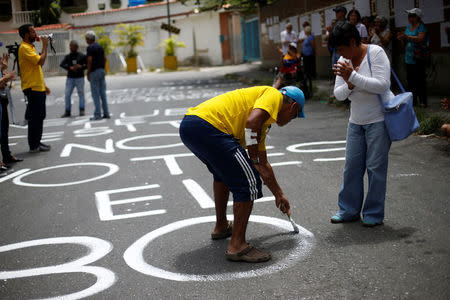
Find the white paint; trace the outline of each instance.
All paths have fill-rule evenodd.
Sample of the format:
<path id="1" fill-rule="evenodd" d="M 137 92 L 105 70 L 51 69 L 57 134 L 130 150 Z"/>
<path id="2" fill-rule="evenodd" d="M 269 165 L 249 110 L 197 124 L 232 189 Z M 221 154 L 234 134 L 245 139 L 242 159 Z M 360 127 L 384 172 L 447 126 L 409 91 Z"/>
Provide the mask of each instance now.
<path id="1" fill-rule="evenodd" d="M 89 264 L 97 261 L 109 253 L 113 248 L 112 244 L 104 240 L 97 238 L 85 236 L 72 236 L 70 237 L 62 237 L 41 239 L 0 246 L 0 253 L 26 248 L 40 246 L 66 244 L 80 245 L 89 249 L 88 253 L 82 257 L 73 261 L 53 266 L 33 268 L 22 270 L 4 271 L 0 272 L 0 280 L 4 280 L 56 274 L 79 273 L 86 273 L 94 275 L 97 279 L 95 284 L 81 291 L 65 295 L 62 295 L 46 299 L 63 299 L 68 300 L 85 298 L 96 294 L 109 288 L 115 283 L 116 279 L 115 274 L 106 268 L 94 266 L 86 266 Z"/>
<path id="2" fill-rule="evenodd" d="M 313 161 L 318 162 L 322 162 L 339 161 L 345 161 L 345 157 L 338 157 L 336 158 L 318 158 L 313 160 Z"/>
<path id="3" fill-rule="evenodd" d="M 9 146 L 13 146 L 17 145 L 17 143 L 8 143 Z"/>
<path id="4" fill-rule="evenodd" d="M 199 204 L 202 209 L 212 208 L 215 207 L 215 203 L 202 187 L 195 181 L 191 179 L 187 179 L 182 181 L 184 185 L 188 191 L 194 198 Z"/>
<path id="5" fill-rule="evenodd" d="M 151 184 L 153 185 L 138 186 L 112 190 L 100 191 L 95 193 L 95 199 L 98 212 L 100 220 L 105 221 L 116 220 L 130 218 L 140 217 L 145 216 L 162 214 L 166 213 L 166 209 L 152 210 L 134 213 L 115 215 L 112 210 L 112 205 L 120 205 L 127 204 L 131 203 L 133 205 L 137 202 L 156 200 L 162 199 L 162 195 L 157 195 L 147 196 L 117 200 L 112 201 L 110 198 L 110 195 L 120 193 L 132 192 L 134 191 L 157 188 L 161 187 L 157 184 Z"/>
<path id="6" fill-rule="evenodd" d="M 179 139 L 179 134 L 171 133 L 167 133 L 165 134 L 154 134 L 138 136 L 133 137 L 124 139 L 117 142 L 116 143 L 116 147 L 120 149 L 127 150 L 146 150 L 157 149 L 170 148 L 179 146 L 183 146 L 183 143 L 177 143 L 165 145 L 151 146 L 126 146 L 125 144 L 131 141 L 143 139 L 147 138 L 162 137 L 178 137 Z"/>
<path id="7" fill-rule="evenodd" d="M 15 177 L 25 173 L 29 171 L 31 169 L 23 169 L 19 170 L 13 173 L 9 174 L 6 176 L 0 178 L 0 183 L 1 183 Z"/>
<path id="8" fill-rule="evenodd" d="M 263 197 L 259 199 L 254 200 L 255 203 L 266 202 L 268 202 L 275 201 L 275 197 L 273 196 L 266 196 L 268 197 Z M 227 206 L 233 206 L 234 203 L 231 199 L 227 204 Z"/>
<path id="9" fill-rule="evenodd" d="M 60 155 L 60 157 L 69 157 L 73 148 L 78 148 L 86 150 L 93 151 L 101 153 L 106 153 L 106 154 L 115 152 L 113 140 L 111 139 L 107 139 L 105 143 L 105 148 L 101 148 L 87 145 L 72 143 L 66 144 L 62 151 Z"/>
<path id="10" fill-rule="evenodd" d="M 396 178 L 409 177 L 422 176 L 419 174 L 415 173 L 412 173 L 408 174 L 397 174 L 389 176 L 392 178 Z"/>
<path id="11" fill-rule="evenodd" d="M 108 127 L 94 127 L 92 128 L 85 128 L 77 130 L 74 131 L 75 136 L 78 137 L 90 137 L 104 135 L 110 134 L 114 131 Z M 90 123 L 86 123 L 85 126 L 88 124 Z"/>
<path id="12" fill-rule="evenodd" d="M 17 136 L 10 136 L 7 138 L 11 139 L 26 138 L 27 138 L 27 135 L 19 135 Z M 10 125 L 11 127 L 11 124 Z"/>
<path id="13" fill-rule="evenodd" d="M 183 172 L 179 166 L 175 158 L 180 157 L 187 157 L 194 156 L 194 154 L 192 153 L 182 153 L 180 154 L 176 154 L 162 155 L 156 156 L 142 157 L 138 157 L 130 159 L 132 161 L 139 161 L 150 160 L 163 159 L 170 172 L 171 175 L 178 175 L 183 174 Z"/>
<path id="14" fill-rule="evenodd" d="M 48 139 L 42 139 L 41 142 L 45 143 L 50 142 L 62 140 L 62 138 L 50 138 Z"/>
<path id="15" fill-rule="evenodd" d="M 44 122 L 43 127 L 60 127 L 66 124 L 66 120 L 64 119 L 45 119 Z"/>
<path id="16" fill-rule="evenodd" d="M 167 116 L 177 116 L 184 115 L 186 114 L 189 107 L 184 107 L 182 108 L 173 108 L 165 109 L 164 115 Z"/>
<path id="17" fill-rule="evenodd" d="M 92 162 L 85 162 L 81 163 L 76 163 L 66 164 L 48 167 L 39 169 L 22 174 L 12 180 L 14 184 L 22 186 L 37 187 L 57 187 L 75 185 L 89 182 L 99 180 L 106 177 L 110 176 L 119 171 L 119 166 L 110 163 Z M 23 182 L 22 179 L 30 175 L 38 173 L 47 171 L 52 169 L 65 168 L 69 167 L 70 168 L 77 166 L 103 166 L 109 168 L 108 172 L 102 175 L 95 177 L 83 180 L 70 182 L 53 184 L 51 183 L 43 184 L 39 184 Z"/>
<path id="18" fill-rule="evenodd" d="M 269 157 L 282 156 L 286 154 L 284 153 L 278 152 L 276 153 L 267 153 L 267 157 Z"/>
<path id="19" fill-rule="evenodd" d="M 287 268 L 291 267 L 307 255 L 313 247 L 315 239 L 312 233 L 298 225 L 300 233 L 290 236 L 296 243 L 295 248 L 283 258 L 272 264 L 249 271 L 239 272 L 228 272 L 206 275 L 184 274 L 167 271 L 149 264 L 144 259 L 143 252 L 147 245 L 156 239 L 164 235 L 186 227 L 199 224 L 216 222 L 216 215 L 187 219 L 171 223 L 146 234 L 131 245 L 124 253 L 123 257 L 128 266 L 141 273 L 159 278 L 176 281 L 218 281 L 231 280 L 256 277 L 272 274 Z M 272 217 L 260 216 L 250 216 L 249 221 L 277 227 L 284 231 L 292 231 L 292 226 L 290 222 Z M 232 220 L 233 216 L 229 215 L 228 219 Z"/>
<path id="20" fill-rule="evenodd" d="M 78 126 L 83 125 L 87 122 L 89 122 L 89 117 L 83 118 L 85 117 L 78 119 L 71 122 L 68 126 Z"/>
<path id="21" fill-rule="evenodd" d="M 10 127 L 15 128 L 23 129 L 27 129 L 28 127 L 28 125 L 23 125 L 25 126 L 14 124 L 10 124 Z"/>
<path id="22" fill-rule="evenodd" d="M 125 112 L 120 113 L 119 117 L 122 119 L 132 119 L 130 120 L 143 119 L 149 117 L 153 117 L 159 115 L 160 111 L 159 109 L 155 109 L 154 108 L 153 113 L 144 115 L 130 116 L 126 116 Z"/>
<path id="23" fill-rule="evenodd" d="M 317 153 L 326 152 L 341 151 L 345 150 L 345 147 L 334 148 L 322 149 L 298 149 L 296 148 L 311 146 L 318 145 L 339 144 L 344 144 L 347 142 L 344 140 L 340 141 L 326 141 L 314 142 L 295 144 L 287 147 L 286 149 L 291 152 L 300 153 Z"/>
<path id="24" fill-rule="evenodd" d="M 171 121 L 165 121 L 151 122 L 150 124 L 154 125 L 159 124 L 168 124 L 176 128 L 179 128 L 182 120 L 175 120 Z"/>
<path id="25" fill-rule="evenodd" d="M 298 165 L 302 164 L 302 161 L 287 161 L 285 162 L 271 163 L 272 168 L 273 167 L 277 166 L 294 165 Z"/>

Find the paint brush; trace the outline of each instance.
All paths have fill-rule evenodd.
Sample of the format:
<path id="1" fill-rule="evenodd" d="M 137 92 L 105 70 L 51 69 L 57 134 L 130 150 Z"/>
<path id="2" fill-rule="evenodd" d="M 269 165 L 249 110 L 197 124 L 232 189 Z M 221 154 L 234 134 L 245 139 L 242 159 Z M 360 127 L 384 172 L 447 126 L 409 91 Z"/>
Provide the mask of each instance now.
<path id="1" fill-rule="evenodd" d="M 298 227 L 293 220 L 290 213 L 287 213 L 288 218 L 290 222 L 293 227 L 295 233 L 297 234 L 299 233 L 299 229 Z"/>

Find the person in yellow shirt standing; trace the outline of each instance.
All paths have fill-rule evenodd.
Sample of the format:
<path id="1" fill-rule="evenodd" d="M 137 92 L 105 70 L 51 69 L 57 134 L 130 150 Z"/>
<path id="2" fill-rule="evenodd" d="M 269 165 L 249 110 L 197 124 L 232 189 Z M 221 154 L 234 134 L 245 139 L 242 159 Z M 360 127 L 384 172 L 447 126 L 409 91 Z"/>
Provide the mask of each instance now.
<path id="1" fill-rule="evenodd" d="M 254 200 L 262 197 L 262 186 L 261 177 L 275 197 L 276 206 L 284 213 L 290 213 L 290 207 L 289 202 L 278 184 L 267 158 L 265 139 L 269 126 L 274 123 L 282 127 L 293 119 L 305 117 L 303 110 L 305 100 L 303 92 L 299 88 L 292 86 L 288 86 L 280 90 L 267 86 L 259 86 L 235 90 L 215 97 L 189 109 L 180 125 L 180 137 L 183 142 L 207 167 L 213 175 L 213 184 L 216 215 L 216 225 L 210 237 L 215 240 L 232 236 L 225 255 L 230 261 L 263 262 L 271 259 L 271 254 L 255 248 L 246 242 L 245 236 L 248 220 L 252 210 Z M 230 190 L 233 195 L 234 224 L 227 221 L 226 210 Z"/>
<path id="2" fill-rule="evenodd" d="M 41 66 L 45 63 L 47 55 L 48 37 L 40 37 L 42 44 L 42 51 L 41 55 L 37 54 L 33 44 L 37 38 L 36 32 L 31 24 L 24 24 L 19 29 L 19 34 L 23 41 L 19 48 L 18 59 L 19 67 L 21 74 L 21 86 L 27 100 L 27 106 L 25 114 L 25 118 L 28 122 L 28 142 L 31 154 L 42 151 L 49 151 L 51 146 L 41 143 L 43 128 L 43 123 L 46 116 L 46 107 L 45 105 L 46 97 L 50 92 L 49 88 L 45 85 L 43 73 Z"/>

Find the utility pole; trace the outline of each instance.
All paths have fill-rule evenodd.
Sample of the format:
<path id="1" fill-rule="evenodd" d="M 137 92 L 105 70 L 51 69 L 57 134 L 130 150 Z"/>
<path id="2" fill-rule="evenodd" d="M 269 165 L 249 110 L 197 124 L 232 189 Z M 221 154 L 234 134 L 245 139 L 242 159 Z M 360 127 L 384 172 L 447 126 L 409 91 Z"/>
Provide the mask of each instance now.
<path id="1" fill-rule="evenodd" d="M 167 0 L 167 11 L 168 21 L 169 29 L 168 31 L 169 35 L 169 39 L 171 36 L 171 32 L 170 28 L 171 24 L 170 19 L 170 6 L 169 1 L 171 0 Z"/>

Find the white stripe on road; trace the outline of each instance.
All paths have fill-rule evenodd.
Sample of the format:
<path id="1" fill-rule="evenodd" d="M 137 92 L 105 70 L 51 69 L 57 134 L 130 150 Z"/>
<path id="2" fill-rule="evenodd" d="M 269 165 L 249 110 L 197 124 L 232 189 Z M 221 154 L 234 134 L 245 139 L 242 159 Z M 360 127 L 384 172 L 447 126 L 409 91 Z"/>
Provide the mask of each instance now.
<path id="1" fill-rule="evenodd" d="M 302 161 L 287 161 L 285 162 L 271 163 L 271 165 L 272 167 L 277 166 L 293 165 L 297 165 L 302 164 Z"/>
<path id="2" fill-rule="evenodd" d="M 200 185 L 195 181 L 191 179 L 187 179 L 182 181 L 184 185 L 189 192 L 199 204 L 202 209 L 211 208 L 215 207 L 215 203 L 214 202 Z"/>
<path id="3" fill-rule="evenodd" d="M 313 160 L 313 161 L 317 162 L 321 162 L 338 161 L 344 161 L 345 159 L 345 157 L 339 157 L 335 158 L 318 158 Z"/>
<path id="4" fill-rule="evenodd" d="M 29 171 L 31 169 L 22 169 L 20 170 L 19 170 L 4 177 L 1 177 L 0 179 L 0 183 L 1 183 L 15 177 L 23 174 Z"/>

